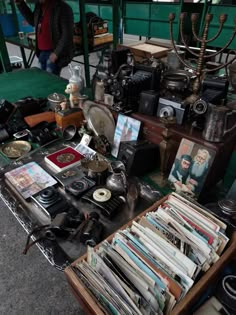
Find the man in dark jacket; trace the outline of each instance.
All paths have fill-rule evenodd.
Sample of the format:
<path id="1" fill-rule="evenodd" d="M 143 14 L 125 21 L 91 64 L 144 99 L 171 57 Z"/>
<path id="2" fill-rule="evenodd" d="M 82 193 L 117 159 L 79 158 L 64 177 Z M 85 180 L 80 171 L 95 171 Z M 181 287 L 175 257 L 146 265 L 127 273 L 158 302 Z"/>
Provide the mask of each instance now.
<path id="1" fill-rule="evenodd" d="M 29 24 L 35 27 L 36 37 L 36 54 L 39 59 L 41 69 L 60 75 L 61 68 L 69 64 L 73 57 L 73 13 L 71 7 L 62 0 L 37 0 L 33 13 L 24 0 L 15 0 L 18 8 Z"/>

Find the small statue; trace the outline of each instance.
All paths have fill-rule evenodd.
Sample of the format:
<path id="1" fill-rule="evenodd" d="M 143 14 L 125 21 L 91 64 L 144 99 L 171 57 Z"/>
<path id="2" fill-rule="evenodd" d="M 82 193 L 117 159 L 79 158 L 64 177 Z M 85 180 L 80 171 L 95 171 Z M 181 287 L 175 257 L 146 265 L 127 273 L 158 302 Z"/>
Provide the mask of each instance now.
<path id="1" fill-rule="evenodd" d="M 78 107 L 79 101 L 79 90 L 78 85 L 71 83 L 69 83 L 66 88 L 65 91 L 65 93 L 70 94 L 69 101 L 70 99 L 70 106 L 71 108 Z"/>

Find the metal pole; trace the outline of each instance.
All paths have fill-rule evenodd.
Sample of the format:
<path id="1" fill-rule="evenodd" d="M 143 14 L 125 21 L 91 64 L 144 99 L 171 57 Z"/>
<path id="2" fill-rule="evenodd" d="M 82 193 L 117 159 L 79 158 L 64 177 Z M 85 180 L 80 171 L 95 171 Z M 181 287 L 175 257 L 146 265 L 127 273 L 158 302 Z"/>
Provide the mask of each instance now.
<path id="1" fill-rule="evenodd" d="M 82 34 L 83 52 L 84 64 L 85 74 L 86 86 L 87 88 L 91 86 L 90 79 L 89 59 L 88 37 L 85 10 L 85 0 L 79 0 L 80 16 L 80 18 L 82 26 Z"/>
<path id="2" fill-rule="evenodd" d="M 119 0 L 112 0 L 112 4 L 113 8 L 112 12 L 113 18 L 113 45 L 114 49 L 115 49 L 119 40 L 120 21 L 120 11 Z"/>
<path id="3" fill-rule="evenodd" d="M 5 72 L 9 72 L 12 71 L 11 65 L 7 49 L 3 33 L 1 26 L 0 24 L 0 61 L 2 64 L 3 69 Z"/>
<path id="4" fill-rule="evenodd" d="M 18 20 L 17 15 L 16 9 L 15 5 L 14 0 L 10 0 L 10 3 L 12 11 L 14 23 L 16 34 L 18 34 L 19 28 Z"/>

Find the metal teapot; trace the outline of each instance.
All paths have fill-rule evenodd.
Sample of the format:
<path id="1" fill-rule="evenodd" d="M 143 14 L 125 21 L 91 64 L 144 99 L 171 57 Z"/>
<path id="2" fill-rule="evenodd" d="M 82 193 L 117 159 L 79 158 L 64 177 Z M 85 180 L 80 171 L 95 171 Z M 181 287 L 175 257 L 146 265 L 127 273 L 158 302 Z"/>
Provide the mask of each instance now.
<path id="1" fill-rule="evenodd" d="M 123 163 L 119 161 L 112 161 L 110 165 L 112 170 L 112 174 L 107 178 L 106 183 L 107 188 L 114 192 L 121 194 L 122 194 L 126 193 L 127 187 L 127 179 L 125 173 L 125 167 Z"/>
<path id="2" fill-rule="evenodd" d="M 232 110 L 229 108 L 225 106 L 219 106 L 212 104 L 209 103 L 208 106 L 207 114 L 206 118 L 205 127 L 203 131 L 202 137 L 206 140 L 210 142 L 222 142 L 225 135 L 232 131 L 236 126 L 236 110 Z"/>

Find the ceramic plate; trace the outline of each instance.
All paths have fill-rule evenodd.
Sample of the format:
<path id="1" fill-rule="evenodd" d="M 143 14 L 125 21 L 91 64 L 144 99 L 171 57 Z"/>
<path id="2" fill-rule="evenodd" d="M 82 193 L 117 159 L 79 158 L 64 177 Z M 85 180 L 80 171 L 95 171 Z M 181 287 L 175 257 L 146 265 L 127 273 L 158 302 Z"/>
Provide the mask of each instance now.
<path id="1" fill-rule="evenodd" d="M 18 158 L 29 152 L 31 150 L 31 146 L 29 142 L 21 140 L 16 141 L 10 142 L 2 146 L 1 150 L 3 154 L 9 158 Z"/>

